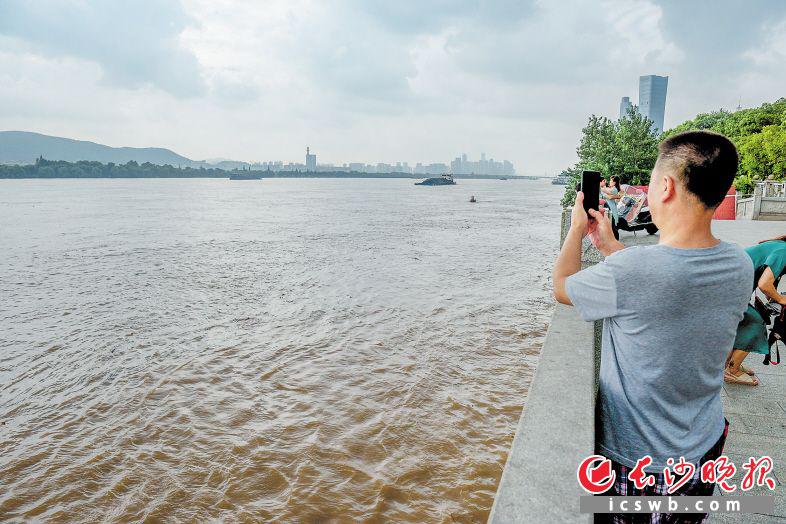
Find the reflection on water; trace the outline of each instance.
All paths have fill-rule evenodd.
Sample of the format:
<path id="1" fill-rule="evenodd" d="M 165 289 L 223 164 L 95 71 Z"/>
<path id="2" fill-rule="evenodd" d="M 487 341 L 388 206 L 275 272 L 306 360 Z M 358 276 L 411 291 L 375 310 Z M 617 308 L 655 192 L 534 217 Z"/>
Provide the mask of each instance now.
<path id="1" fill-rule="evenodd" d="M 559 187 L 532 181 L 465 181 L 448 188 L 414 187 L 411 180 L 273 180 L 238 182 L 222 180 L 68 180 L 60 181 L 0 181 L 0 481 L 0 519 L 94 520 L 314 520 L 483 521 L 488 514 L 551 312 L 547 278 L 556 249 Z"/>

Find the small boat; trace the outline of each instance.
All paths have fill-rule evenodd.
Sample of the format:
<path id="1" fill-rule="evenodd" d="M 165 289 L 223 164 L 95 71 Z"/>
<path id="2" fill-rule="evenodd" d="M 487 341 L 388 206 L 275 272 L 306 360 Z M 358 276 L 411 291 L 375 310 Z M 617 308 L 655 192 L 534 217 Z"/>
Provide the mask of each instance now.
<path id="1" fill-rule="evenodd" d="M 501 178 L 498 179 L 504 181 L 507 180 L 509 180 L 505 177 L 501 177 Z"/>
<path id="2" fill-rule="evenodd" d="M 229 180 L 258 180 L 262 179 L 262 175 L 257 173 L 249 172 L 239 172 L 237 173 L 231 173 L 229 176 Z"/>
<path id="3" fill-rule="evenodd" d="M 472 196 L 471 197 L 469 201 L 471 203 L 476 203 L 477 201 L 474 195 Z"/>
<path id="4" fill-rule="evenodd" d="M 439 177 L 428 178 L 422 181 L 414 184 L 417 185 L 429 186 L 450 185 L 455 185 L 452 175 L 448 174 L 444 174 Z"/>

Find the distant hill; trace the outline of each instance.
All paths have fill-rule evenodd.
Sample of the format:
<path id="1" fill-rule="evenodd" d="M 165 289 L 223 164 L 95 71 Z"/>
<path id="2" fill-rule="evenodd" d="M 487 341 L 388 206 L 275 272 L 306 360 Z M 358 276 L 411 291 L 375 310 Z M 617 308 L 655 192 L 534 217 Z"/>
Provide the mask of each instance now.
<path id="1" fill-rule="evenodd" d="M 154 164 L 187 167 L 197 167 L 207 165 L 203 162 L 193 161 L 168 149 L 162 148 L 150 148 L 112 147 L 92 142 L 45 135 L 33 132 L 17 131 L 0 131 L 0 164 L 33 164 L 40 155 L 49 160 L 60 160 L 72 162 L 83 160 L 98 161 L 104 163 L 124 164 L 132 160 L 141 163 L 148 162 Z"/>
<path id="2" fill-rule="evenodd" d="M 226 170 L 235 170 L 250 169 L 253 165 L 246 162 L 239 161 L 225 160 L 215 162 L 211 162 L 211 166 L 219 169 Z"/>

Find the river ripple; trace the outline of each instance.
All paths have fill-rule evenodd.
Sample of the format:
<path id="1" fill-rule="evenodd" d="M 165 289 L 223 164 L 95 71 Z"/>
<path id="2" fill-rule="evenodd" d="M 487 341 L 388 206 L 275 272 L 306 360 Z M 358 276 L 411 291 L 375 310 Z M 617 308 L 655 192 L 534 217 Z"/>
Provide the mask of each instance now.
<path id="1" fill-rule="evenodd" d="M 351 521 L 478 522 L 487 517 L 544 336 L 551 309 L 547 278 L 557 247 L 559 187 L 532 181 L 460 181 L 456 187 L 414 187 L 411 180 L 301 180 L 231 181 L 223 180 L 106 180 L 0 181 L 0 519 L 64 521 Z"/>

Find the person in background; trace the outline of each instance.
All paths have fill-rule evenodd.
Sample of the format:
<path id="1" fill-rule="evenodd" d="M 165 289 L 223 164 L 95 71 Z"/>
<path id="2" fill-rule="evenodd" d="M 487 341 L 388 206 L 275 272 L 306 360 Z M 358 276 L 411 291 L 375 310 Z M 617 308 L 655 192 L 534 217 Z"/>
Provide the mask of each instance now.
<path id="1" fill-rule="evenodd" d="M 616 481 L 606 496 L 665 496 L 669 486 L 663 473 L 669 459 L 683 459 L 697 465 L 695 475 L 672 495 L 710 496 L 716 485 L 700 481 L 701 465 L 721 455 L 728 430 L 721 401 L 724 372 L 722 366 L 747 306 L 754 272 L 751 260 L 739 246 L 718 240 L 711 232 L 712 215 L 727 193 L 737 171 L 738 157 L 735 146 L 723 135 L 705 131 L 691 131 L 670 136 L 659 144 L 659 155 L 651 176 L 648 199 L 653 221 L 660 229 L 659 244 L 626 248 L 614 238 L 610 220 L 603 212 L 591 210 L 591 221 L 583 208 L 583 193 L 578 193 L 571 217 L 571 224 L 553 271 L 554 296 L 559 303 L 573 305 L 584 321 L 604 320 L 599 379 L 597 453 L 611 459 Z M 581 271 L 582 238 L 587 234 L 606 260 Z M 652 460 L 643 470 L 655 477 L 656 485 L 639 490 L 628 476 L 646 455 Z M 702 522 L 707 514 L 656 514 L 646 522 L 671 523 Z M 612 522 L 642 522 L 643 514 L 613 514 Z"/>
<path id="2" fill-rule="evenodd" d="M 756 386 L 760 383 L 753 371 L 742 365 L 749 353 L 769 354 L 769 346 L 766 326 L 763 319 L 752 305 L 748 305 L 743 319 L 739 325 L 733 347 L 727 358 L 724 380 L 728 383 Z M 777 289 L 780 279 L 786 272 L 786 235 L 774 239 L 765 241 L 745 250 L 753 262 L 754 270 L 753 289 L 754 295 L 758 289 L 768 298 L 782 306 L 786 304 L 786 296 L 779 293 Z"/>
<path id="3" fill-rule="evenodd" d="M 619 176 L 611 176 L 608 186 L 603 179 L 601 182 L 601 192 L 610 211 L 611 215 L 611 219 L 615 225 L 618 223 L 619 216 L 618 212 L 617 203 L 621 198 L 621 184 Z"/>

